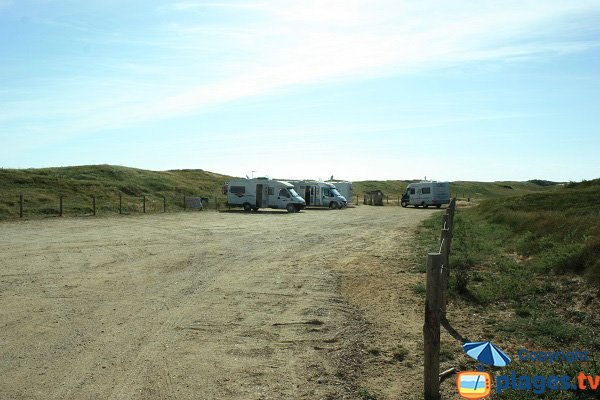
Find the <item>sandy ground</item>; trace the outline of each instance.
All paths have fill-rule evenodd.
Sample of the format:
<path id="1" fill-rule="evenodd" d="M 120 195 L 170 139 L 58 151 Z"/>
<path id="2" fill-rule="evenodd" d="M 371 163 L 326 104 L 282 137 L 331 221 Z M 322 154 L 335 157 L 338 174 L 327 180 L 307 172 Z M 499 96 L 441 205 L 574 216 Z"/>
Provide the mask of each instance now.
<path id="1" fill-rule="evenodd" d="M 295 214 L 277 211 L 243 212 L 203 212 L 96 218 L 65 218 L 0 223 L 0 399 L 358 399 L 362 388 L 377 393 L 379 399 L 407 399 L 419 386 L 422 374 L 420 355 L 423 304 L 411 288 L 424 277 L 409 267 L 410 242 L 418 223 L 436 211 L 362 206 L 343 210 L 310 210 Z M 410 351 L 404 361 L 394 360 L 393 352 L 398 343 Z"/>

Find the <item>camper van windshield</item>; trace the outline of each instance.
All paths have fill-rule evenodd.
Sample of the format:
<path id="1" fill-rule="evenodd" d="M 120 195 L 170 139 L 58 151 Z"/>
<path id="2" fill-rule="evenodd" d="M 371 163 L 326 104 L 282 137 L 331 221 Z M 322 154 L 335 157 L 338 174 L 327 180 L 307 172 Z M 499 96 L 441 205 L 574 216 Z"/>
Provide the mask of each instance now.
<path id="1" fill-rule="evenodd" d="M 288 189 L 292 196 L 292 197 L 299 196 L 297 192 L 292 188 L 290 188 Z"/>
<path id="2" fill-rule="evenodd" d="M 335 188 L 331 190 L 331 191 L 334 197 L 335 196 L 341 196 L 340 192 L 336 189 Z"/>

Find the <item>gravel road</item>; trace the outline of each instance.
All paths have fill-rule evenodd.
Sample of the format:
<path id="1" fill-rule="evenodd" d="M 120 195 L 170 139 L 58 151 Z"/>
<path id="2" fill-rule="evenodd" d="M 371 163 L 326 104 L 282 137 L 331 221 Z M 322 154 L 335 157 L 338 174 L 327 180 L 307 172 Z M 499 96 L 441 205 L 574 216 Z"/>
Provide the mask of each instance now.
<path id="1" fill-rule="evenodd" d="M 410 288 L 393 288 L 393 298 L 385 294 L 390 282 L 410 282 L 397 276 L 416 226 L 435 210 L 361 206 L 342 210 L 309 210 L 296 214 L 276 211 L 244 212 L 200 212 L 92 218 L 62 218 L 0 222 L 0 399 L 356 399 L 358 389 L 366 382 L 383 384 L 381 372 L 364 363 L 366 341 L 386 339 L 374 329 L 392 323 L 404 323 L 408 335 L 418 336 L 422 323 L 416 317 L 422 309 L 408 293 Z M 410 308 L 403 318 L 398 311 L 398 297 Z"/>

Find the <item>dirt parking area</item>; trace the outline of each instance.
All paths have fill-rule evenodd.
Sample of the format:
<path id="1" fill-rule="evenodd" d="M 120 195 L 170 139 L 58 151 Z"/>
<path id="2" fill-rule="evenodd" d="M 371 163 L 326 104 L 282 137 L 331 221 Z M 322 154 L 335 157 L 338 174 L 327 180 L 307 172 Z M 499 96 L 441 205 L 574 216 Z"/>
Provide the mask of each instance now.
<path id="1" fill-rule="evenodd" d="M 0 399 L 358 399 L 362 388 L 370 388 L 382 398 L 405 398 L 421 377 L 418 349 L 421 334 L 423 305 L 410 289 L 423 275 L 414 273 L 408 263 L 411 256 L 410 240 L 420 222 L 436 211 L 361 206 L 342 210 L 309 210 L 296 214 L 276 211 L 244 212 L 202 212 L 97 218 L 64 218 L 0 223 Z M 399 343 L 410 351 L 404 361 L 394 362 L 393 349 Z"/>

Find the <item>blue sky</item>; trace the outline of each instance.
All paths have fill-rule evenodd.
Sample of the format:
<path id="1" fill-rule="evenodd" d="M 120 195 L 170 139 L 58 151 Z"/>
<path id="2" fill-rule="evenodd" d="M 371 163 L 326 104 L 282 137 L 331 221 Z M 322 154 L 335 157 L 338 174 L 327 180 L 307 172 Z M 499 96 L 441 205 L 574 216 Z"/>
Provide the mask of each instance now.
<path id="1" fill-rule="evenodd" d="M 109 163 L 155 170 L 197 168 L 239 176 L 255 174 L 289 178 L 392 179 L 485 180 L 524 180 L 538 178 L 565 181 L 600 177 L 600 1 L 578 1 L 328 1 L 110 1 L 0 0 L 0 168 L 19 168 Z"/>

